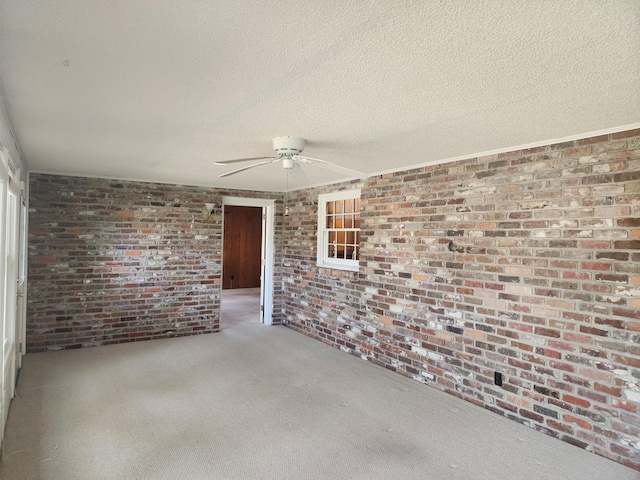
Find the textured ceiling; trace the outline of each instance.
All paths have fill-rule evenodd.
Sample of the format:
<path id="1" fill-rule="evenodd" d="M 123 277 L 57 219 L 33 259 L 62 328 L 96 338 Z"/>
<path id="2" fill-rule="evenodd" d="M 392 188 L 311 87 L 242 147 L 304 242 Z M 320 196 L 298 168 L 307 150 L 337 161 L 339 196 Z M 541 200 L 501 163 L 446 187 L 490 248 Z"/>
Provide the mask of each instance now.
<path id="1" fill-rule="evenodd" d="M 244 165 L 218 166 L 215 161 L 272 154 L 271 137 L 282 135 L 305 137 L 309 143 L 303 154 L 371 174 L 501 149 L 624 127 L 640 121 L 640 2 L 636 0 L 520 0 L 490 1 L 286 0 L 181 0 L 1 0 L 0 5 L 0 73 L 18 140 L 30 170 L 186 184 L 280 191 L 287 189 L 287 173 L 277 164 L 263 166 L 221 179 L 217 175 Z M 313 166 L 304 167 L 308 185 L 338 181 L 340 176 Z M 300 187 L 306 181 L 300 171 L 290 174 L 288 189 Z"/>

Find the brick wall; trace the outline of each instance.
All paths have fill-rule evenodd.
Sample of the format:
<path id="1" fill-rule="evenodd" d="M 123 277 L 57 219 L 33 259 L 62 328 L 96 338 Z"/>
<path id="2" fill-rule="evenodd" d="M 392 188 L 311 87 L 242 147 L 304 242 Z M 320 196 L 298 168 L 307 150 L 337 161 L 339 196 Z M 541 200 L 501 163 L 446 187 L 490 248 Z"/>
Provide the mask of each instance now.
<path id="1" fill-rule="evenodd" d="M 34 352 L 49 349 L 65 349 L 219 331 L 222 240 L 222 195 L 280 199 L 280 194 L 240 191 L 224 191 L 217 189 L 76 177 L 30 174 L 28 262 L 27 351 Z M 207 217 L 203 212 L 204 202 L 215 203 L 216 209 Z M 276 217 L 276 238 L 281 238 L 281 211 Z M 275 301 L 278 306 L 283 292 L 275 288 Z M 279 271 L 276 265 L 276 287 L 280 286 Z M 276 240 L 276 255 L 281 256 L 281 246 Z M 279 199 L 277 210 L 283 210 Z M 274 315 L 274 324 L 280 319 Z"/>
<path id="2" fill-rule="evenodd" d="M 375 177 L 362 186 L 362 212 L 361 267 L 358 274 L 315 267 L 317 195 L 353 185 L 305 190 L 289 195 L 290 216 L 286 218 L 283 267 L 284 311 L 287 326 L 369 361 L 442 390 L 552 436 L 640 470 L 640 182 L 640 130 L 636 130 Z M 502 374 L 502 386 L 496 385 L 495 372 Z"/>

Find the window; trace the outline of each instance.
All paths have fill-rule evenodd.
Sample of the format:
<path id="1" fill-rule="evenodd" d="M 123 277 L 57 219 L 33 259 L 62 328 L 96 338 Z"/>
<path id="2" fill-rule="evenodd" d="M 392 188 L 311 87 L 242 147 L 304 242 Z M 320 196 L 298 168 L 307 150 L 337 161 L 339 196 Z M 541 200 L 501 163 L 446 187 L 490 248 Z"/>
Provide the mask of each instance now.
<path id="1" fill-rule="evenodd" d="M 318 243 L 317 262 L 318 266 L 355 271 L 358 269 L 360 253 L 359 249 L 360 231 L 360 190 L 351 190 L 319 195 L 318 206 Z"/>

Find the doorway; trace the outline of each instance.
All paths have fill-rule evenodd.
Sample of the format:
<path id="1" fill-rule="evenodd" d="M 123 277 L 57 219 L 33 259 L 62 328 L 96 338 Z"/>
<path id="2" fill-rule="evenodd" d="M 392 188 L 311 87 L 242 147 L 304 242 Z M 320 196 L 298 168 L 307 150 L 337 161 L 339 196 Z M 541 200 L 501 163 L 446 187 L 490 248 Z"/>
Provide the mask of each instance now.
<path id="1" fill-rule="evenodd" d="M 271 325 L 273 312 L 274 214 L 275 204 L 274 200 L 256 199 L 237 197 L 223 197 L 223 248 L 220 322 L 221 330 L 242 324 L 261 323 Z"/>

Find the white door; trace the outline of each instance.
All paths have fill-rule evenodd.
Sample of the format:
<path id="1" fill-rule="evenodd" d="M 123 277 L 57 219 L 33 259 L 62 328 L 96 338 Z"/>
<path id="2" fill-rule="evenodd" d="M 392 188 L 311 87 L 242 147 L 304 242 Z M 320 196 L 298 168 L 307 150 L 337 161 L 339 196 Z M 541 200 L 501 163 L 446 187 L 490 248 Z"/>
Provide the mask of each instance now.
<path id="1" fill-rule="evenodd" d="M 19 273 L 20 213 L 20 192 L 16 181 L 9 180 L 6 198 L 5 223 L 5 238 L 2 255 L 4 266 L 3 276 L 4 280 L 2 340 L 2 357 L 3 361 L 2 382 L 2 427 L 6 422 L 10 402 L 14 394 L 17 364 L 16 357 L 18 353 L 16 347 L 17 301 Z"/>

